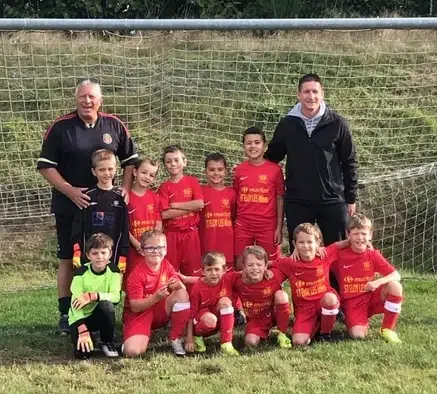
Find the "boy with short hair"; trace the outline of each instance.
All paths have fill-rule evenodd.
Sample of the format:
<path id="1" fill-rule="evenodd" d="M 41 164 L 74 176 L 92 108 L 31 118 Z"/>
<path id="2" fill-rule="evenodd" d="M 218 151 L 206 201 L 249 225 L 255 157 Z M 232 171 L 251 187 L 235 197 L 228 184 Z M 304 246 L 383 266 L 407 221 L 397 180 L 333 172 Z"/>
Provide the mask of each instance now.
<path id="1" fill-rule="evenodd" d="M 338 252 L 338 260 L 332 265 L 332 269 L 337 278 L 340 287 L 341 303 L 345 316 L 345 323 L 351 338 L 362 339 L 367 335 L 369 325 L 368 320 L 374 314 L 384 314 L 380 334 L 387 341 L 391 343 L 401 343 L 400 339 L 394 330 L 401 311 L 401 307 L 403 299 L 403 292 L 399 274 L 391 264 L 376 250 L 367 248 L 372 236 L 372 221 L 363 214 L 357 214 L 349 218 L 347 225 L 347 236 L 351 246 Z M 383 276 L 376 278 L 376 273 Z"/>
<path id="2" fill-rule="evenodd" d="M 209 251 L 221 251 L 224 255 L 226 259 L 226 269 L 231 271 L 234 267 L 234 231 L 233 222 L 235 215 L 235 207 L 236 199 L 235 190 L 230 187 L 226 187 L 224 182 L 226 177 L 227 165 L 226 159 L 223 154 L 216 152 L 207 155 L 205 161 L 205 174 L 209 184 L 201 186 L 204 200 L 204 208 L 200 214 L 199 236 L 200 235 L 202 255 Z"/>
<path id="3" fill-rule="evenodd" d="M 115 310 L 114 305 L 120 301 L 121 287 L 121 279 L 119 270 L 110 264 L 110 258 L 112 253 L 113 241 L 108 235 L 97 233 L 91 236 L 86 244 L 86 254 L 90 262 L 80 267 L 76 272 L 71 285 L 72 301 L 68 317 L 71 336 L 74 347 L 74 355 L 78 358 L 89 358 L 94 347 L 90 334 L 93 331 L 99 331 L 102 344 L 102 349 L 107 357 L 118 357 L 118 353 L 114 346 L 113 341 L 115 326 Z"/>
<path id="4" fill-rule="evenodd" d="M 247 321 L 245 332 L 245 343 L 250 346 L 256 346 L 263 339 L 267 338 L 270 330 L 275 325 L 277 326 L 279 333 L 277 337 L 277 343 L 280 348 L 291 348 L 291 341 L 286 335 L 288 327 L 290 314 L 290 306 L 288 296 L 286 292 L 282 290 L 282 283 L 286 277 L 278 270 L 272 268 L 273 277 L 269 279 L 265 279 L 268 263 L 268 256 L 265 250 L 259 246 L 250 246 L 245 249 L 243 255 L 243 269 L 241 275 L 234 273 L 235 279 L 233 289 L 240 298 L 246 315 Z"/>
<path id="5" fill-rule="evenodd" d="M 141 355 L 147 350 L 152 330 L 165 326 L 167 322 L 171 322 L 169 337 L 175 355 L 180 356 L 186 355 L 182 344 L 182 340 L 190 313 L 190 307 L 189 296 L 172 265 L 165 258 L 167 251 L 166 237 L 160 230 L 150 230 L 143 233 L 141 240 L 141 245 L 144 255 L 144 263 L 136 266 L 127 278 L 126 295 L 123 314 L 123 325 L 124 343 L 121 351 L 128 357 L 135 357 Z"/>
<path id="6" fill-rule="evenodd" d="M 184 175 L 183 171 L 187 164 L 187 160 L 183 151 L 179 145 L 170 145 L 163 150 L 163 163 L 170 176 L 168 180 L 164 182 L 160 185 L 158 193 L 161 200 L 161 204 L 164 232 L 166 235 L 168 248 L 166 256 L 177 272 L 178 270 L 185 275 L 190 275 L 199 276 L 201 273 L 201 250 L 198 230 L 199 218 L 199 212 L 203 209 L 204 205 L 203 196 L 199 182 L 197 178 L 193 176 Z"/>
<path id="7" fill-rule="evenodd" d="M 86 208 L 76 210 L 72 229 L 73 257 L 73 265 L 77 268 L 86 262 L 86 256 L 83 254 L 85 242 L 92 234 L 100 232 L 106 234 L 111 237 L 114 243 L 112 254 L 113 256 L 113 262 L 119 269 L 123 273 L 126 267 L 126 258 L 128 253 L 129 243 L 129 228 L 127 207 L 120 190 L 113 186 L 113 181 L 117 168 L 115 156 L 112 152 L 106 149 L 100 149 L 93 153 L 92 158 L 92 172 L 97 179 L 97 183 L 96 187 L 86 192 L 90 199 L 90 205 Z"/>
<path id="8" fill-rule="evenodd" d="M 245 153 L 248 159 L 235 168 L 233 176 L 233 184 L 237 197 L 236 202 L 237 208 L 234 228 L 235 234 L 235 253 L 237 257 L 237 267 L 241 267 L 242 254 L 246 246 L 256 244 L 264 248 L 267 252 L 271 261 L 279 256 L 282 233 L 284 209 L 284 183 L 281 168 L 276 164 L 264 159 L 264 155 L 266 139 L 264 131 L 256 127 L 251 127 L 243 132 L 243 144 Z"/>
<path id="9" fill-rule="evenodd" d="M 203 276 L 197 281 L 192 290 L 190 296 L 191 309 L 190 320 L 188 321 L 187 338 L 185 347 L 188 352 L 206 352 L 206 347 L 202 338 L 212 335 L 219 330 L 220 331 L 221 351 L 225 354 L 233 356 L 238 356 L 239 354 L 232 345 L 234 318 L 234 309 L 232 305 L 232 289 L 233 277 L 226 274 L 226 260 L 223 253 L 216 251 L 212 251 L 206 253 L 203 257 Z"/>
<path id="10" fill-rule="evenodd" d="M 347 241 L 338 242 L 327 247 L 325 258 L 316 257 L 316 253 L 322 239 L 319 229 L 310 223 L 304 223 L 297 226 L 293 234 L 294 255 L 299 257 L 297 261 L 291 258 L 284 258 L 276 261 L 273 266 L 281 271 L 289 279 L 291 287 L 295 318 L 292 330 L 292 341 L 294 346 L 307 346 L 315 334 L 320 330 L 320 338 L 328 341 L 332 340 L 331 335 L 339 309 L 339 298 L 335 290 L 330 287 L 329 278 L 329 269 L 331 265 L 337 258 L 338 248 L 345 247 Z"/>

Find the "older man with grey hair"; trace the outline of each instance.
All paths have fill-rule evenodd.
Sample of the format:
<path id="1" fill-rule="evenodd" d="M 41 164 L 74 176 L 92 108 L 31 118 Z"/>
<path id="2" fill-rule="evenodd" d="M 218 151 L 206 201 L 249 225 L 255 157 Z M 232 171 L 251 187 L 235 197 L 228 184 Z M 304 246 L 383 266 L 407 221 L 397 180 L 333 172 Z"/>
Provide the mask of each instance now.
<path id="1" fill-rule="evenodd" d="M 75 210 L 87 207 L 90 199 L 86 194 L 87 189 L 95 185 L 96 181 L 91 171 L 91 156 L 96 150 L 105 148 L 113 152 L 119 158 L 123 171 L 123 187 L 125 191 L 131 187 L 133 164 L 138 156 L 131 138 L 125 125 L 116 117 L 99 111 L 102 103 L 102 95 L 101 88 L 97 81 L 87 79 L 82 81 L 77 85 L 75 93 L 76 110 L 58 118 L 48 127 L 44 137 L 41 153 L 37 163 L 37 168 L 52 187 L 51 211 L 55 216 L 58 245 L 57 255 L 60 260 L 57 277 L 59 311 L 61 315 L 59 322 L 59 332 L 69 332 L 68 321 L 68 312 L 71 301 L 70 287 L 73 275 L 71 230 Z"/>

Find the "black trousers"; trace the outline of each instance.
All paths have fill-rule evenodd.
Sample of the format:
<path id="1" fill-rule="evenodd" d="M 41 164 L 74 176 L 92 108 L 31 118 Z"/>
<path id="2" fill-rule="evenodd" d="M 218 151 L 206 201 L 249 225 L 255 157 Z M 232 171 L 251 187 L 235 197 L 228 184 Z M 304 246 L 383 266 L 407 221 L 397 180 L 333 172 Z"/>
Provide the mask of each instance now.
<path id="1" fill-rule="evenodd" d="M 113 304 L 109 301 L 100 301 L 91 314 L 83 321 L 73 323 L 70 328 L 71 337 L 74 349 L 75 356 L 79 358 L 88 358 L 90 354 L 77 349 L 77 343 L 79 335 L 78 332 L 78 325 L 85 324 L 89 332 L 99 331 L 101 342 L 113 342 L 115 326 L 115 309 Z"/>
<path id="2" fill-rule="evenodd" d="M 293 240 L 293 234 L 294 230 L 299 224 L 307 222 L 314 224 L 317 223 L 323 235 L 324 247 L 338 241 L 345 239 L 345 230 L 347 215 L 347 207 L 346 203 L 321 204 L 308 204 L 285 201 L 285 212 L 290 245 L 290 252 L 294 251 Z M 335 275 L 330 271 L 330 283 L 332 287 L 338 291 L 339 287 Z"/>

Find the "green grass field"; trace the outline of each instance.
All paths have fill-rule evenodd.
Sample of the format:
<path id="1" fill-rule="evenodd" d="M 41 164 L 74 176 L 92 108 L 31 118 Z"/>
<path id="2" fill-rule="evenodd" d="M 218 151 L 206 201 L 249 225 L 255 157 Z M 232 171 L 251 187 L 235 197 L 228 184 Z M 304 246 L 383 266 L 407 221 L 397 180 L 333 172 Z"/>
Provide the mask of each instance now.
<path id="1" fill-rule="evenodd" d="M 435 277 L 420 276 L 404 280 L 406 300 L 398 326 L 398 331 L 403 341 L 402 345 L 391 345 L 384 342 L 377 333 L 381 318 L 373 318 L 369 338 L 362 342 L 346 341 L 336 344 L 314 343 L 307 351 L 277 349 L 273 338 L 256 350 L 244 350 L 239 358 L 224 358 L 218 352 L 218 338 L 214 337 L 207 341 L 210 351 L 206 356 L 195 356 L 179 359 L 173 356 L 165 340 L 165 332 L 157 332 L 145 357 L 133 360 L 128 359 L 108 360 L 100 353 L 90 361 L 78 361 L 72 358 L 71 345 L 68 337 L 56 335 L 57 313 L 55 289 L 21 291 L 17 293 L 0 292 L 0 393 L 141 393 L 288 393 L 432 393 L 437 392 L 437 302 L 437 282 Z M 239 330 L 235 343 L 242 350 L 242 336 Z M 335 329 L 342 330 L 342 326 L 338 325 Z"/>

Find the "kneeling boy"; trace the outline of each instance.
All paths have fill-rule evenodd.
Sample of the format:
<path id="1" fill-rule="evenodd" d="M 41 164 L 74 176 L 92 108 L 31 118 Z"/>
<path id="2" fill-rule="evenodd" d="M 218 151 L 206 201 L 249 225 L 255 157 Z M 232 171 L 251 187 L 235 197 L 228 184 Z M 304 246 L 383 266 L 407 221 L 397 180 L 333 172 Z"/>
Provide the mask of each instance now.
<path id="1" fill-rule="evenodd" d="M 174 353 L 179 356 L 186 355 L 182 344 L 182 340 L 190 313 L 190 306 L 189 297 L 175 270 L 168 260 L 164 258 L 167 252 L 166 236 L 159 230 L 150 230 L 143 233 L 141 240 L 141 247 L 145 256 L 143 264 L 137 264 L 127 279 L 125 304 L 123 314 L 123 332 L 124 336 L 123 353 L 128 357 L 134 357 L 143 354 L 148 346 L 152 330 L 163 327 L 170 319 L 171 325 L 169 337 Z"/>
<path id="2" fill-rule="evenodd" d="M 391 264 L 383 257 L 379 251 L 370 249 L 366 246 L 371 241 L 372 231 L 372 223 L 367 217 L 361 214 L 357 214 L 350 218 L 347 224 L 347 236 L 350 243 L 350 247 L 339 251 L 337 261 L 332 265 L 332 269 L 337 278 L 340 287 L 341 303 L 345 316 L 345 321 L 350 337 L 357 339 L 362 339 L 367 335 L 368 327 L 368 319 L 375 314 L 384 314 L 382 325 L 380 332 L 381 336 L 387 341 L 393 343 L 401 342 L 394 329 L 400 313 L 403 299 L 403 291 L 399 274 Z M 383 275 L 377 279 L 376 274 Z"/>
<path id="3" fill-rule="evenodd" d="M 72 341 L 75 349 L 74 353 L 76 358 L 89 358 L 94 347 L 89 331 L 99 331 L 102 344 L 102 349 L 107 357 L 118 357 L 118 353 L 115 348 L 113 342 L 115 323 L 115 311 L 114 304 L 120 302 L 121 284 L 121 278 L 119 270 L 113 264 L 109 265 L 112 252 L 113 242 L 110 237 L 102 233 L 97 233 L 92 235 L 86 244 L 86 254 L 90 262 L 80 267 L 76 272 L 71 285 L 72 303 L 69 312 L 69 322 Z"/>

